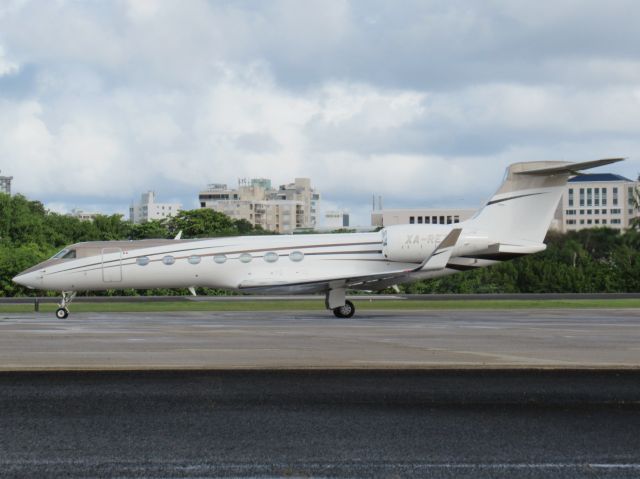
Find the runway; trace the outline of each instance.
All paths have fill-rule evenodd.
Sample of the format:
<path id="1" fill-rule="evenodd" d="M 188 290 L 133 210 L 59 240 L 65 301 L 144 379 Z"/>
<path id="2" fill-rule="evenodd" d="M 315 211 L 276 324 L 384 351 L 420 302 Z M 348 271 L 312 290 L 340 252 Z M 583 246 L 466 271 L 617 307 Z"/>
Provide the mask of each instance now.
<path id="1" fill-rule="evenodd" d="M 0 477 L 185 477 L 393 477 L 510 478 L 639 477 L 640 466 L 640 316 L 633 310 L 363 312 L 352 320 L 339 320 L 325 313 L 82 313 L 61 321 L 48 314 L 0 314 L 0 470 Z"/>
<path id="2" fill-rule="evenodd" d="M 640 476 L 640 371 L 483 371 L 479 370 L 347 371 L 251 371 L 93 372 L 0 373 L 0 477 L 387 477 L 514 478 L 571 477 L 628 478 Z"/>
<path id="3" fill-rule="evenodd" d="M 640 368 L 640 313 L 636 310 L 564 310 L 441 311 L 411 312 L 404 311 L 361 312 L 352 320 L 339 320 L 327 312 L 272 312 L 94 313 L 76 313 L 66 320 L 58 320 L 51 314 L 40 313 L 22 314 L 0 313 L 0 369 L 7 371 L 34 370 L 227 369 L 355 369 L 510 368 Z"/>

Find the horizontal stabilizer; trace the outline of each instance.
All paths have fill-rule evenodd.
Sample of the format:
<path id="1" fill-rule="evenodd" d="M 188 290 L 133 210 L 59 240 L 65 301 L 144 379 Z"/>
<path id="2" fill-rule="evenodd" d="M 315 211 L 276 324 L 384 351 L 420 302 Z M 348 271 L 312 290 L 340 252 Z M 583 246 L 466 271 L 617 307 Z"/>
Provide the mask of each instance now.
<path id="1" fill-rule="evenodd" d="M 611 158 L 609 159 L 603 159 L 584 162 L 574 163 L 568 162 L 564 165 L 541 168 L 515 172 L 515 174 L 521 175 L 544 176 L 549 176 L 561 174 L 568 174 L 575 175 L 580 174 L 581 171 L 622 161 L 626 158 Z"/>

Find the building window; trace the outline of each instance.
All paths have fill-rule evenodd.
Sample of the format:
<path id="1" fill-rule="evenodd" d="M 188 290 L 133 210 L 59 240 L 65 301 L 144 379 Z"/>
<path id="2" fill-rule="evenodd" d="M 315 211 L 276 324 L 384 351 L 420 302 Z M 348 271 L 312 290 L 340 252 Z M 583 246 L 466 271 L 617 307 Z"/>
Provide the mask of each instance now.
<path id="1" fill-rule="evenodd" d="M 580 205 L 581 207 L 585 206 L 585 197 L 584 199 L 585 193 L 584 188 L 580 188 L 579 193 L 580 201 Z"/>
<path id="2" fill-rule="evenodd" d="M 422 216 L 418 216 L 417 218 L 418 222 L 418 224 L 422 224 L 423 222 L 423 218 Z"/>
<path id="3" fill-rule="evenodd" d="M 145 266 L 149 264 L 150 260 L 147 256 L 143 256 L 136 259 L 136 263 L 140 266 Z"/>
<path id="4" fill-rule="evenodd" d="M 592 215 L 592 210 L 590 209 L 587 210 L 587 215 Z"/>
<path id="5" fill-rule="evenodd" d="M 592 224 L 592 220 L 590 219 L 588 219 L 587 222 L 588 225 L 591 225 Z"/>
<path id="6" fill-rule="evenodd" d="M 289 254 L 289 259 L 294 262 L 299 262 L 303 260 L 304 258 L 304 253 L 303 253 L 300 251 L 294 251 Z"/>
<path id="7" fill-rule="evenodd" d="M 244 253 L 239 256 L 239 258 L 240 262 L 244 263 L 248 263 L 251 262 L 252 258 L 251 254 L 247 253 Z"/>
<path id="8" fill-rule="evenodd" d="M 447 216 L 447 224 L 452 224 L 452 216 Z"/>
<path id="9" fill-rule="evenodd" d="M 601 212 L 604 216 L 605 215 L 607 214 L 607 209 L 602 209 Z"/>
<path id="10" fill-rule="evenodd" d="M 583 219 L 581 219 L 580 222 L 581 225 L 584 225 L 585 224 L 585 220 Z"/>
<path id="11" fill-rule="evenodd" d="M 459 216 L 455 215 L 457 216 L 454 216 L 454 223 L 456 223 L 456 224 L 460 222 L 460 220 Z"/>
<path id="12" fill-rule="evenodd" d="M 415 218 L 414 216 L 410 216 L 409 221 L 410 224 L 415 224 Z"/>
<path id="13" fill-rule="evenodd" d="M 201 257 L 197 255 L 193 255 L 188 258 L 188 262 L 193 265 L 196 265 L 200 263 L 201 261 Z"/>
<path id="14" fill-rule="evenodd" d="M 430 224 L 430 218 L 429 216 L 425 216 L 424 219 L 425 224 Z"/>
<path id="15" fill-rule="evenodd" d="M 600 220 L 599 219 L 595 219 L 594 222 L 596 225 L 600 223 Z"/>
<path id="16" fill-rule="evenodd" d="M 611 224 L 621 224 L 621 220 L 619 219 L 612 219 L 611 222 Z"/>
<path id="17" fill-rule="evenodd" d="M 602 222 L 603 225 L 606 225 L 607 224 L 607 220 L 605 219 L 603 219 Z"/>
<path id="18" fill-rule="evenodd" d="M 172 265 L 175 263 L 175 259 L 173 256 L 169 255 L 165 256 L 164 256 L 162 260 L 163 264 L 168 265 L 166 266 Z"/>
<path id="19" fill-rule="evenodd" d="M 439 218 L 440 220 L 439 224 L 445 224 L 445 218 L 444 216 L 440 216 Z"/>
<path id="20" fill-rule="evenodd" d="M 431 224 L 436 224 L 438 223 L 437 218 L 437 216 L 432 216 L 431 220 Z"/>
<path id="21" fill-rule="evenodd" d="M 226 255 L 222 254 L 218 254 L 213 257 L 215 263 L 220 264 L 221 264 L 225 263 L 227 259 Z"/>
<path id="22" fill-rule="evenodd" d="M 585 210 L 580 210 L 580 215 L 584 215 L 585 214 Z"/>
<path id="23" fill-rule="evenodd" d="M 279 257 L 279 256 L 277 253 L 273 252 L 269 252 L 265 253 L 263 258 L 266 262 L 271 263 L 278 261 Z"/>

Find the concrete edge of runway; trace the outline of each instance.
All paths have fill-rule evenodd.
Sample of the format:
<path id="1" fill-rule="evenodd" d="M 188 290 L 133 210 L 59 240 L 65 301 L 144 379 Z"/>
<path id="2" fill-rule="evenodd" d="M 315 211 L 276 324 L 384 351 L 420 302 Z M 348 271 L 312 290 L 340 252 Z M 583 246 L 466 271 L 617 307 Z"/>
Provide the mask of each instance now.
<path id="1" fill-rule="evenodd" d="M 177 396 L 195 394 L 233 403 L 241 397 L 243 401 L 277 405 L 315 402 L 325 404 L 354 403 L 393 403 L 433 405 L 468 404 L 522 405 L 531 404 L 558 405 L 612 405 L 636 407 L 640 404 L 640 370 L 542 370 L 538 369 L 448 370 L 290 370 L 188 370 L 126 371 L 92 371 L 0 372 L 0 390 L 4 394 L 14 394 L 17 390 L 29 395 L 33 388 L 46 387 L 52 394 L 72 385 L 84 394 L 113 395 L 140 394 L 158 397 L 168 394 L 167 386 Z"/>

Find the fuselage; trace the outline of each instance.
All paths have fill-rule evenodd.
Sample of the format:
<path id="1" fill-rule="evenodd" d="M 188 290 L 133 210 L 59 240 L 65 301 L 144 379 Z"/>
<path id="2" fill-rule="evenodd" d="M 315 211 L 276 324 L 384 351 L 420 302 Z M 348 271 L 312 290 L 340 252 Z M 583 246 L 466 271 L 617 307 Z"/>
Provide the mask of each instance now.
<path id="1" fill-rule="evenodd" d="M 311 291 L 315 287 L 307 284 L 337 277 L 364 276 L 415 267 L 415 262 L 390 261 L 383 253 L 383 234 L 379 232 L 319 235 L 253 236 L 187 240 L 163 240 L 88 242 L 69 246 L 53 258 L 22 273 L 15 281 L 33 288 L 65 291 L 84 290 L 206 287 L 233 290 L 263 290 L 278 291 L 279 284 L 287 285 L 284 290 L 291 291 L 292 285 L 302 291 Z M 437 244 L 437 239 L 445 236 L 452 226 L 433 226 L 434 239 L 424 246 L 424 257 L 430 255 Z"/>

